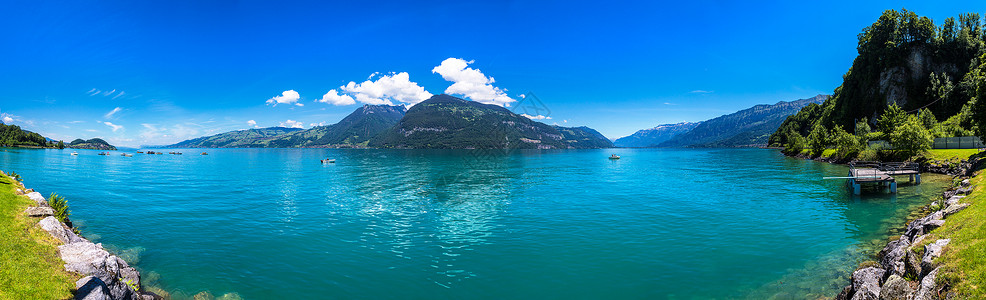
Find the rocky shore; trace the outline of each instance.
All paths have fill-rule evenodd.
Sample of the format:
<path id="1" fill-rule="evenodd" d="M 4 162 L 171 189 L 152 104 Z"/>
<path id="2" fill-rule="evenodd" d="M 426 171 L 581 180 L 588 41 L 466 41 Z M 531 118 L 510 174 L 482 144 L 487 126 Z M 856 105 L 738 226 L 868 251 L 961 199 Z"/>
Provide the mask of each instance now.
<path id="1" fill-rule="evenodd" d="M 950 239 L 926 240 L 928 232 L 944 225 L 950 216 L 970 206 L 961 200 L 972 191 L 969 179 L 980 160 L 976 158 L 955 163 L 926 160 L 919 161 L 922 172 L 939 173 L 963 179 L 957 187 L 953 187 L 943 193 L 942 198 L 934 201 L 927 206 L 930 213 L 907 224 L 904 234 L 888 243 L 877 255 L 878 263 L 864 264 L 852 273 L 850 282 L 834 299 L 839 300 L 876 299 L 883 300 L 913 300 L 952 299 L 957 296 L 949 290 L 949 286 L 942 280 L 938 280 L 939 263 L 935 260 L 945 251 Z M 849 163 L 840 159 L 818 157 L 814 158 L 799 154 L 794 157 L 832 163 Z"/>
<path id="2" fill-rule="evenodd" d="M 30 217 L 39 218 L 38 226 L 50 234 L 62 244 L 58 246 L 59 255 L 64 262 L 64 269 L 82 276 L 76 283 L 75 299 L 99 300 L 112 299 L 146 300 L 163 298 L 155 294 L 142 290 L 140 273 L 122 259 L 106 251 L 101 244 L 96 244 L 76 234 L 70 226 L 58 220 L 54 215 L 54 211 L 49 205 L 47 200 L 39 193 L 27 188 L 21 182 L 20 187 L 16 189 L 16 194 L 26 196 L 35 202 L 35 205 L 26 209 L 23 213 Z"/>

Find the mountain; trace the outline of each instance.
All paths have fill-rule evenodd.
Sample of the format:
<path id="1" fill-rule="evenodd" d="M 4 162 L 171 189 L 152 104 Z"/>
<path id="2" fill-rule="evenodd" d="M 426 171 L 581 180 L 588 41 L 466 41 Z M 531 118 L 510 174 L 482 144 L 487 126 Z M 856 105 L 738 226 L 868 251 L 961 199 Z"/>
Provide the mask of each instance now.
<path id="1" fill-rule="evenodd" d="M 443 94 L 434 96 L 410 108 L 401 120 L 392 128 L 385 131 L 370 141 L 369 145 L 375 147 L 390 148 L 493 149 L 511 148 L 520 149 L 555 149 L 608 147 L 612 144 L 596 131 L 585 127 L 575 128 L 556 127 L 544 124 L 514 113 L 503 107 L 464 100 Z"/>
<path id="2" fill-rule="evenodd" d="M 653 128 L 640 130 L 629 136 L 617 139 L 614 143 L 616 147 L 654 147 L 663 142 L 669 140 L 675 136 L 690 131 L 702 122 L 682 122 L 675 124 L 664 124 Z"/>
<path id="3" fill-rule="evenodd" d="M 379 105 L 364 105 L 334 125 L 322 126 L 317 126 L 310 129 L 264 139 L 259 141 L 269 147 L 366 147 L 369 140 L 384 131 L 394 126 L 404 115 L 407 109 L 403 106 Z"/>
<path id="4" fill-rule="evenodd" d="M 171 145 L 165 147 L 168 148 L 236 148 L 263 147 L 257 142 L 262 139 L 273 137 L 295 132 L 302 131 L 302 129 L 295 128 L 275 127 L 234 131 L 210 136 L 187 140 Z"/>
<path id="5" fill-rule="evenodd" d="M 95 138 L 87 140 L 76 139 L 65 146 L 69 148 L 80 149 L 106 150 L 118 150 L 115 146 L 111 145 L 106 141 L 99 138 Z"/>
<path id="6" fill-rule="evenodd" d="M 563 127 L 555 125 L 553 127 L 563 135 L 564 142 L 573 148 L 580 149 L 612 148 L 613 144 L 610 140 L 594 129 L 585 126 L 575 127 Z"/>
<path id="7" fill-rule="evenodd" d="M 763 146 L 767 145 L 769 137 L 785 120 L 789 116 L 794 114 L 807 105 L 821 103 L 830 96 L 826 95 L 818 95 L 810 98 L 787 102 L 781 101 L 773 105 L 757 105 L 750 108 L 705 121 L 689 131 L 678 135 L 658 145 L 662 147 L 726 147 L 749 146 Z"/>

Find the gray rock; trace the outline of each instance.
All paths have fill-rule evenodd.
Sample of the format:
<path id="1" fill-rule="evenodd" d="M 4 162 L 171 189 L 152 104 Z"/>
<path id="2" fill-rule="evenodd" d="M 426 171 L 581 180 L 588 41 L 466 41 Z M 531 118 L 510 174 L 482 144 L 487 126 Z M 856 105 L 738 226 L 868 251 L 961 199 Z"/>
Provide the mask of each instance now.
<path id="1" fill-rule="evenodd" d="M 852 287 L 855 292 L 851 299 L 878 299 L 881 289 L 880 282 L 886 272 L 884 269 L 873 267 L 868 267 L 856 271 L 852 273 Z"/>
<path id="2" fill-rule="evenodd" d="M 938 211 L 923 218 L 918 219 L 911 222 L 908 226 L 905 234 L 909 239 L 913 241 L 916 237 L 924 234 L 931 230 L 924 226 L 931 222 L 943 219 L 944 215 L 942 211 Z M 933 227 L 937 229 L 937 226 Z"/>
<path id="3" fill-rule="evenodd" d="M 882 287 L 879 297 L 880 300 L 910 300 L 913 296 L 913 290 L 905 279 L 896 275 L 891 275 L 886 281 Z"/>
<path id="4" fill-rule="evenodd" d="M 879 252 L 878 256 L 880 259 L 880 264 L 886 269 L 889 274 L 903 275 L 906 270 L 905 265 L 903 261 L 910 243 L 909 238 L 902 236 L 897 240 L 889 242 L 885 248 Z"/>
<path id="5" fill-rule="evenodd" d="M 946 199 L 946 205 L 953 205 L 959 203 L 960 200 L 966 197 L 967 196 L 953 196 Z"/>
<path id="6" fill-rule="evenodd" d="M 936 284 L 936 277 L 939 270 L 936 268 L 930 272 L 922 279 L 920 283 L 913 299 L 916 300 L 938 300 L 938 288 Z"/>
<path id="7" fill-rule="evenodd" d="M 925 252 L 922 258 L 921 263 L 921 269 L 924 270 L 929 271 L 937 267 L 935 263 L 934 264 L 934 259 L 940 256 L 943 252 L 945 246 L 947 246 L 951 239 L 942 239 L 938 240 L 934 243 L 929 244 L 925 246 Z M 927 275 L 926 273 L 921 275 Z"/>
<path id="8" fill-rule="evenodd" d="M 962 180 L 960 184 L 964 187 L 968 187 L 970 184 L 970 179 L 965 179 L 963 180 Z"/>
<path id="9" fill-rule="evenodd" d="M 58 246 L 66 270 L 82 274 L 95 276 L 104 281 L 109 289 L 113 299 L 142 299 L 141 295 L 130 287 L 127 282 L 139 287 L 140 283 L 139 275 L 135 269 L 129 266 L 126 262 L 103 249 L 101 245 L 92 243 L 88 241 L 84 241 Z"/>
<path id="10" fill-rule="evenodd" d="M 908 249 L 907 254 L 904 260 L 905 266 L 905 271 L 904 276 L 910 278 L 919 278 L 922 272 L 921 265 L 922 257 L 915 252 L 913 247 Z M 916 245 L 918 242 L 915 242 Z"/>
<path id="11" fill-rule="evenodd" d="M 853 290 L 852 289 L 852 284 L 845 286 L 842 290 L 833 300 L 848 300 L 851 298 Z"/>
<path id="12" fill-rule="evenodd" d="M 36 192 L 31 192 L 26 194 L 26 196 L 33 200 L 40 206 L 46 206 L 48 205 L 46 200 L 40 193 Z"/>
<path id="13" fill-rule="evenodd" d="M 947 219 L 947 217 L 956 213 L 970 206 L 970 204 L 966 203 L 957 203 L 949 205 L 943 212 L 944 215 Z"/>
<path id="14" fill-rule="evenodd" d="M 110 300 L 112 299 L 109 288 L 107 286 L 102 280 L 94 276 L 88 276 L 81 279 L 76 282 L 76 287 L 75 300 Z"/>
<path id="15" fill-rule="evenodd" d="M 945 221 L 943 220 L 932 220 L 925 223 L 924 223 L 923 227 L 923 231 L 926 233 L 930 232 L 935 229 L 944 225 Z"/>
<path id="16" fill-rule="evenodd" d="M 42 217 L 53 216 L 54 212 L 52 208 L 48 207 L 29 207 L 23 212 L 30 217 Z"/>
<path id="17" fill-rule="evenodd" d="M 971 193 L 971 189 L 969 188 L 961 188 L 956 190 L 956 194 L 961 195 L 966 195 Z"/>
<path id="18" fill-rule="evenodd" d="M 66 226 L 60 222 L 53 216 L 49 216 L 39 221 L 39 226 L 44 230 L 63 243 L 68 244 L 77 242 L 84 241 L 84 240 L 73 232 Z"/>

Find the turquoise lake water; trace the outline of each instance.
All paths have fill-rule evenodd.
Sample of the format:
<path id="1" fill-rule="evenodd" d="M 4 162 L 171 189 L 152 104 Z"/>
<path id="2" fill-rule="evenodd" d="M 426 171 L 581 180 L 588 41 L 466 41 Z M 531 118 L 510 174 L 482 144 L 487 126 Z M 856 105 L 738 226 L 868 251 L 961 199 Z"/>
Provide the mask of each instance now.
<path id="1" fill-rule="evenodd" d="M 569 151 L 515 151 L 507 154 L 480 150 L 188 149 L 181 155 L 96 156 L 99 151 L 35 150 L 0 149 L 0 169 L 21 173 L 27 185 L 47 196 L 53 191 L 65 196 L 84 235 L 116 251 L 141 270 L 145 284 L 160 287 L 180 299 L 206 290 L 217 296 L 233 292 L 246 299 L 374 298 L 445 299 L 557 298 L 645 299 L 795 299 L 836 294 L 848 281 L 848 272 L 874 252 L 914 209 L 942 190 L 949 178 L 926 174 L 921 185 L 902 184 L 897 195 L 874 191 L 860 197 L 849 195 L 842 180 L 822 180 L 822 176 L 844 176 L 847 167 L 784 157 L 775 150 L 749 149 L 620 149 Z M 337 158 L 336 164 L 320 164 L 320 158 Z M 623 156 L 619 161 L 606 159 L 612 153 Z"/>

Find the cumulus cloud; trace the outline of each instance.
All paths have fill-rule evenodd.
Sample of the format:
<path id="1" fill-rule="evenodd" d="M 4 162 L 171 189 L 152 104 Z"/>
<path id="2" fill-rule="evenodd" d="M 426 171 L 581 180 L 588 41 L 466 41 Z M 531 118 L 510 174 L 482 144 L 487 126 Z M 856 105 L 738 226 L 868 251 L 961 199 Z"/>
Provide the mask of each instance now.
<path id="1" fill-rule="evenodd" d="M 257 123 L 255 120 L 248 120 L 247 123 L 249 126 L 256 127 Z"/>
<path id="2" fill-rule="evenodd" d="M 3 123 L 8 124 L 12 124 L 10 123 L 14 122 L 14 119 L 7 115 L 5 115 L 2 117 Z"/>
<path id="3" fill-rule="evenodd" d="M 342 91 L 351 95 L 354 100 L 365 104 L 378 105 L 384 104 L 389 105 L 393 105 L 393 101 L 396 101 L 413 105 L 428 99 L 433 95 L 427 91 L 416 83 L 409 80 L 409 74 L 405 72 L 400 72 L 382 76 L 375 80 L 369 79 L 361 83 L 350 82 L 345 86 L 339 87 Z"/>
<path id="4" fill-rule="evenodd" d="M 318 102 L 327 103 L 339 106 L 344 105 L 348 105 L 355 104 L 354 98 L 348 95 L 340 95 L 336 89 L 332 89 L 324 95 Z"/>
<path id="5" fill-rule="evenodd" d="M 280 125 L 281 127 L 296 128 L 304 128 L 302 122 L 288 119 L 285 122 L 281 122 Z"/>
<path id="6" fill-rule="evenodd" d="M 103 122 L 103 124 L 104 124 L 111 127 L 113 132 L 115 132 L 120 129 L 123 129 L 123 126 L 119 125 L 116 125 L 110 122 Z"/>
<path id="7" fill-rule="evenodd" d="M 474 62 L 456 58 L 448 58 L 439 65 L 433 68 L 432 72 L 439 74 L 447 81 L 454 83 L 445 90 L 445 94 L 457 94 L 474 101 L 487 104 L 493 104 L 503 106 L 507 106 L 515 100 L 506 95 L 506 90 L 495 87 L 491 84 L 495 82 L 494 78 L 485 76 L 481 71 L 477 69 L 469 68 L 468 65 Z"/>
<path id="8" fill-rule="evenodd" d="M 703 90 L 694 90 L 688 93 L 703 94 L 707 94 L 712 93 L 715 91 Z"/>
<path id="9" fill-rule="evenodd" d="M 533 116 L 525 114 L 521 114 L 521 116 L 523 116 L 533 120 L 539 120 L 552 119 L 551 117 L 540 115 Z"/>
<path id="10" fill-rule="evenodd" d="M 289 90 L 282 92 L 281 96 L 276 96 L 267 100 L 266 103 L 270 105 L 275 106 L 278 104 L 293 104 L 299 106 L 303 106 L 303 104 L 297 102 L 300 98 L 300 94 L 293 90 Z"/>
<path id="11" fill-rule="evenodd" d="M 106 114 L 105 113 L 104 118 L 108 119 L 112 117 L 115 114 L 121 111 L 122 109 L 121 107 L 117 107 L 115 108 Z"/>

